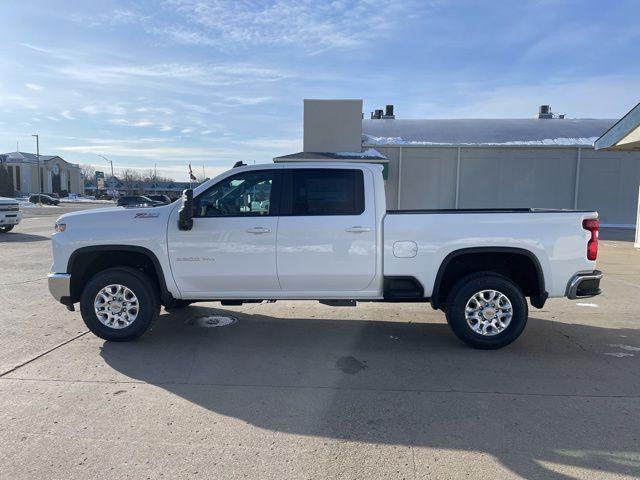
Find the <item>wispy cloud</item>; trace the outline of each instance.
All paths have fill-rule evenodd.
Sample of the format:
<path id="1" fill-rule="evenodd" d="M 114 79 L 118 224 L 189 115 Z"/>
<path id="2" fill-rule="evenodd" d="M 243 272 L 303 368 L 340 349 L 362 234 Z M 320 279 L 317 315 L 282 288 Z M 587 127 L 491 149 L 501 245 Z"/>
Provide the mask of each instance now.
<path id="1" fill-rule="evenodd" d="M 56 149 L 65 152 L 69 152 L 89 154 L 103 154 L 108 156 L 123 157 L 131 157 L 158 160 L 164 160 L 168 159 L 177 160 L 187 160 L 211 162 L 223 158 L 232 158 L 234 153 L 233 151 L 226 149 L 214 149 L 202 147 L 170 146 L 148 146 L 128 145 L 109 143 L 102 144 L 68 145 L 59 147 Z"/>
<path id="2" fill-rule="evenodd" d="M 161 83 L 178 81 L 191 83 L 203 86 L 212 86 L 233 85 L 260 82 L 271 82 L 281 80 L 292 75 L 279 69 L 246 64 L 217 64 L 181 63 L 138 64 L 109 65 L 76 63 L 53 68 L 56 72 L 67 77 L 85 82 L 111 85 L 115 83 L 129 85 L 138 84 L 142 81 Z"/>
<path id="3" fill-rule="evenodd" d="M 105 114 L 114 115 L 124 115 L 128 112 L 125 107 L 117 105 L 99 104 L 90 104 L 92 105 L 87 105 L 79 109 L 83 112 L 92 115 L 101 115 Z"/>
<path id="4" fill-rule="evenodd" d="M 83 26 L 98 27 L 118 25 L 137 25 L 148 33 L 182 44 L 213 47 L 223 51 L 259 45 L 291 46 L 312 53 L 338 48 L 352 48 L 360 46 L 373 39 L 385 37 L 405 19 L 429 8 L 432 3 L 415 0 L 407 0 L 403 2 L 389 2 L 385 0 L 364 0 L 321 2 L 313 0 L 277 0 L 269 2 L 241 2 L 234 0 L 166 0 L 153 9 L 117 8 L 110 12 L 96 15 L 74 15 L 70 18 Z"/>
<path id="5" fill-rule="evenodd" d="M 69 110 L 64 110 L 60 112 L 60 116 L 68 120 L 74 120 L 75 118 L 71 113 Z"/>
<path id="6" fill-rule="evenodd" d="M 44 90 L 44 87 L 40 85 L 31 83 L 26 83 L 25 86 L 28 89 L 34 91 L 39 91 L 37 92 Z"/>
<path id="7" fill-rule="evenodd" d="M 132 126 L 137 127 L 148 127 L 154 125 L 155 123 L 149 120 L 138 120 L 134 121 L 123 118 L 117 118 L 109 120 L 109 122 L 114 125 Z"/>
<path id="8" fill-rule="evenodd" d="M 204 2 L 200 0 L 168 0 L 165 5 L 175 11 L 182 21 L 178 23 L 165 23 L 156 19 L 152 25 L 145 25 L 148 31 L 172 38 L 175 42 L 211 46 L 222 48 L 255 45 L 290 45 L 314 51 L 336 48 L 349 48 L 358 46 L 373 38 L 386 36 L 404 17 L 424 8 L 425 3 L 412 1 L 400 2 L 390 2 L 382 0 L 367 0 L 320 2 L 309 0 L 278 0 L 271 2 L 238 2 L 234 0 L 215 0 Z M 366 17 L 366 24 L 361 23 Z"/>

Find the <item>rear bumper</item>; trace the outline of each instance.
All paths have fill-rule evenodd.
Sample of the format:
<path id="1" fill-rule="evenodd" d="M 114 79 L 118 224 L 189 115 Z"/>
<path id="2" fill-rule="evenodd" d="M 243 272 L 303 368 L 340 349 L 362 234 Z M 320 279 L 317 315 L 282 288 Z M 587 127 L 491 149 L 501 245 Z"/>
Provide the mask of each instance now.
<path id="1" fill-rule="evenodd" d="M 574 275 L 567 285 L 567 291 L 566 296 L 570 299 L 576 299 L 592 297 L 600 294 L 602 290 L 598 287 L 603 276 L 603 273 L 597 269 L 591 272 L 585 272 Z"/>
<path id="2" fill-rule="evenodd" d="M 66 305 L 69 301 L 70 297 L 70 291 L 71 275 L 64 273 L 50 273 L 48 276 L 48 287 L 51 294 L 57 301 Z"/>

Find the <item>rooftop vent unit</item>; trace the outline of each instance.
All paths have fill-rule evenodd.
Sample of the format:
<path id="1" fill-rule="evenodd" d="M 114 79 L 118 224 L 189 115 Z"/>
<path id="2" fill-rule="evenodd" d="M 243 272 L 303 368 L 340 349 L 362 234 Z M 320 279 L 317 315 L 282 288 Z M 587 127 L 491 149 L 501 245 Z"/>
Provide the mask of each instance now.
<path id="1" fill-rule="evenodd" d="M 394 106 L 392 105 L 386 105 L 385 110 L 380 109 L 376 109 L 375 111 L 371 113 L 371 119 L 395 119 L 394 110 Z"/>
<path id="2" fill-rule="evenodd" d="M 552 113 L 549 105 L 540 105 L 539 108 L 538 118 L 541 119 L 549 119 L 553 118 L 553 113 Z"/>

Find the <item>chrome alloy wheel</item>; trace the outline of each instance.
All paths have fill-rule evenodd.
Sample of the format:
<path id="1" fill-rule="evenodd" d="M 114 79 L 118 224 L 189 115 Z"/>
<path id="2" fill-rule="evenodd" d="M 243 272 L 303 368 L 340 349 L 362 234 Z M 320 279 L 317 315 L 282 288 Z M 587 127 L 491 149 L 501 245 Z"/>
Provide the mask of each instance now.
<path id="1" fill-rule="evenodd" d="M 101 289 L 96 296 L 94 302 L 94 308 L 96 316 L 101 323 L 110 328 L 117 329 L 125 328 L 131 325 L 137 317 L 139 312 L 139 302 L 135 294 L 130 289 L 125 286 L 117 284 L 112 284 Z"/>
<path id="2" fill-rule="evenodd" d="M 504 331 L 509 325 L 513 316 L 513 308 L 509 299 L 502 293 L 495 290 L 483 290 L 476 293 L 467 301 L 465 309 L 465 315 L 466 321 L 469 326 L 475 333 L 485 336 L 494 336 Z"/>

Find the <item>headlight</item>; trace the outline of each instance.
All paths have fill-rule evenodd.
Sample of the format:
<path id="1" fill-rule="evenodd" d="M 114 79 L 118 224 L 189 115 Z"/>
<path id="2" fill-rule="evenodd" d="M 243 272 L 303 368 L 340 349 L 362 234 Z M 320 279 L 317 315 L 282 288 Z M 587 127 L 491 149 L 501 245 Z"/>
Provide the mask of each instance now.
<path id="1" fill-rule="evenodd" d="M 62 223 L 56 223 L 54 227 L 54 231 L 58 233 L 61 233 L 65 231 L 66 229 L 66 224 Z"/>

